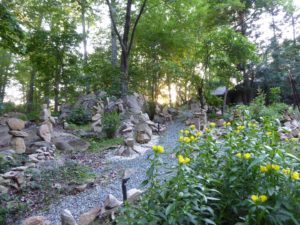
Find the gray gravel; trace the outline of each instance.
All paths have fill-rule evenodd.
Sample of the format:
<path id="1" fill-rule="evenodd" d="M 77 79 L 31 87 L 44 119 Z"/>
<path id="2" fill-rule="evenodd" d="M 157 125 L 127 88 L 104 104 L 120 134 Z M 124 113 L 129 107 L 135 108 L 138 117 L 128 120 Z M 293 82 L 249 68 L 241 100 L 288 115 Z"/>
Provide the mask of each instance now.
<path id="1" fill-rule="evenodd" d="M 91 189 L 88 189 L 84 192 L 77 195 L 64 197 L 58 202 L 54 203 L 50 205 L 47 211 L 43 211 L 35 213 L 35 215 L 44 215 L 51 221 L 53 225 L 60 225 L 60 214 L 63 209 L 69 209 L 77 220 L 79 215 L 97 206 L 101 206 L 105 198 L 108 194 L 112 194 L 120 200 L 122 199 L 121 182 L 119 179 L 114 179 L 111 184 L 97 186 Z M 147 159 L 148 156 L 154 152 L 148 150 L 147 153 L 131 160 L 127 160 L 115 161 L 108 165 L 111 168 L 118 171 L 120 170 L 131 169 L 135 171 L 130 177 L 127 186 L 128 190 L 132 188 L 139 188 L 141 183 L 145 180 L 146 176 L 146 171 L 149 166 L 149 162 Z M 159 144 L 164 146 L 166 152 L 169 152 L 175 148 L 177 142 L 179 130 L 184 128 L 184 124 L 178 120 L 171 122 L 168 127 L 166 131 L 160 136 Z M 164 156 L 162 160 L 166 163 L 174 163 L 175 160 L 169 156 Z M 98 169 L 97 173 L 101 174 L 104 169 Z"/>

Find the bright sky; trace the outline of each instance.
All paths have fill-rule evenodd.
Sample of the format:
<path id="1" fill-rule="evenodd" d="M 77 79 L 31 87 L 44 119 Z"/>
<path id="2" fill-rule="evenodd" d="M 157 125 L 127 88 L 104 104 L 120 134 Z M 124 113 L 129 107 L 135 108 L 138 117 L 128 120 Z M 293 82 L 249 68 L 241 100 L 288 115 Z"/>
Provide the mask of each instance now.
<path id="1" fill-rule="evenodd" d="M 105 7 L 99 7 L 96 14 L 101 15 L 101 20 L 94 26 L 89 28 L 88 51 L 91 54 L 97 46 L 104 45 L 107 40 L 104 36 L 103 31 L 110 32 L 110 21 L 107 8 Z M 23 94 L 20 90 L 22 86 L 15 81 L 13 81 L 8 85 L 6 93 L 5 101 L 11 101 L 17 104 L 22 103 L 23 99 Z M 264 34 L 259 38 L 264 42 L 272 37 L 272 32 L 270 26 L 272 19 L 270 16 L 265 16 L 259 23 L 261 25 L 258 31 Z M 276 16 L 276 22 L 281 28 L 283 32 L 282 37 L 283 39 L 287 38 L 292 39 L 292 26 L 286 26 L 284 27 L 279 25 L 283 19 L 283 15 Z M 300 0 L 294 0 L 295 7 L 299 10 L 300 8 Z M 299 36 L 300 33 L 300 24 L 298 21 L 297 28 Z M 80 45 L 80 51 L 83 52 L 83 45 Z M 104 37 L 100 39 L 102 43 L 99 43 L 99 35 Z M 78 27 L 77 31 L 81 33 L 81 27 Z"/>

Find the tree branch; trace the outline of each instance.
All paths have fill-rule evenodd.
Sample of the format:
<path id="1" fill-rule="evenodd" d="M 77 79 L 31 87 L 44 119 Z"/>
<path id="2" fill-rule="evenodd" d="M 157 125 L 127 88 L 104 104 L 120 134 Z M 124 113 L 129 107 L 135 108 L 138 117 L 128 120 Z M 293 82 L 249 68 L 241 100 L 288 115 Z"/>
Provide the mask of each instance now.
<path id="1" fill-rule="evenodd" d="M 127 54 L 129 56 L 131 50 L 134 37 L 134 35 L 136 31 L 137 26 L 141 16 L 143 14 L 147 1 L 148 0 L 144 0 L 143 4 L 142 5 L 139 13 L 135 21 L 131 35 L 130 40 L 130 41 Z"/>
<path id="2" fill-rule="evenodd" d="M 114 19 L 113 14 L 111 3 L 110 4 L 109 0 L 106 0 L 106 2 L 109 8 L 109 12 L 111 20 L 114 30 L 117 35 L 119 41 L 122 49 L 124 51 L 126 51 L 126 47 L 123 42 L 120 34 L 117 28 L 116 23 Z"/>

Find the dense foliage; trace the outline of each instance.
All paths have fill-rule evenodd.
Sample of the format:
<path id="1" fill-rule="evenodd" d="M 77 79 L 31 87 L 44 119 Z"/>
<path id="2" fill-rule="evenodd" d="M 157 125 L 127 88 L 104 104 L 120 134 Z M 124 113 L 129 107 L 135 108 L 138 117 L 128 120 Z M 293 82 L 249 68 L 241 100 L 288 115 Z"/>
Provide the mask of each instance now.
<path id="1" fill-rule="evenodd" d="M 165 168 L 160 158 L 164 151 L 157 151 L 157 146 L 152 149 L 156 152 L 151 160 L 151 166 L 147 172 L 148 180 L 144 183 L 149 183 L 149 189 L 142 198 L 138 205 L 128 205 L 122 212 L 117 224 L 299 224 L 300 174 L 300 159 L 290 152 L 297 147 L 298 139 L 293 138 L 281 142 L 278 131 L 279 127 L 278 122 L 267 118 L 260 118 L 260 123 L 252 118 L 249 111 L 238 110 L 234 121 L 224 122 L 221 135 L 215 123 L 211 123 L 203 134 L 195 130 L 194 126 L 180 132 L 179 147 L 174 150 L 178 162 L 176 166 Z M 171 174 L 169 179 L 164 183 L 162 175 Z"/>
<path id="2" fill-rule="evenodd" d="M 43 102 L 53 104 L 55 112 L 59 111 L 60 105 L 73 102 L 83 92 L 103 90 L 114 95 L 120 95 L 120 89 L 124 82 L 128 83 L 129 93 L 136 91 L 144 94 L 154 102 L 160 97 L 171 101 L 171 95 L 165 93 L 163 89 L 171 90 L 173 84 L 177 92 L 177 103 L 183 103 L 193 96 L 197 96 L 204 104 L 204 98 L 210 99 L 210 91 L 219 85 L 233 87 L 240 80 L 244 95 L 243 102 L 249 103 L 255 92 L 257 85 L 267 92 L 274 86 L 280 86 L 283 91 L 282 97 L 289 103 L 296 102 L 289 78 L 289 74 L 295 80 L 297 89 L 299 81 L 299 34 L 297 25 L 299 12 L 291 0 L 261 1 L 239 0 L 213 1 L 202 0 L 178 1 L 139 0 L 134 2 L 128 1 L 63 0 L 47 1 L 29 0 L 23 1 L 5 0 L 0 3 L 1 16 L 0 35 L 0 110 L 8 89 L 11 82 L 17 82 L 23 95 L 22 103 L 26 104 L 26 112 L 31 113 L 37 111 Z M 257 25 L 267 16 L 271 17 L 271 37 L 264 38 L 269 32 L 260 33 Z M 104 24 L 113 22 L 106 16 L 109 12 L 106 2 L 111 4 L 116 27 L 119 32 L 119 36 Z M 126 7 L 130 3 L 133 10 L 128 11 L 132 22 L 121 29 L 126 20 Z M 121 54 L 126 55 L 126 76 L 121 79 L 120 74 L 124 60 Z M 292 30 L 292 36 L 285 37 L 282 30 L 283 26 Z M 279 24 L 278 19 L 284 13 L 284 25 Z M 139 12 L 145 2 L 145 7 L 138 21 Z M 130 52 L 123 48 L 125 41 Z M 124 32 L 128 38 L 123 39 Z"/>

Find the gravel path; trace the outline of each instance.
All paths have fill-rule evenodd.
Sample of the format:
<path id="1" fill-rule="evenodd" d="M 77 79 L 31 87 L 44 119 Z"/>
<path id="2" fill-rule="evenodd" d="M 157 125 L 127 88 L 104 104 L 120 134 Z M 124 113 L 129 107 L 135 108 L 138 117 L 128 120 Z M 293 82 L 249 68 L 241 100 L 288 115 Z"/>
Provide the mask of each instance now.
<path id="1" fill-rule="evenodd" d="M 118 179 L 114 179 L 110 184 L 97 186 L 91 189 L 88 189 L 84 192 L 77 195 L 64 197 L 58 202 L 50 205 L 48 210 L 44 212 L 39 213 L 39 215 L 44 215 L 51 221 L 53 225 L 60 225 L 60 214 L 63 209 L 69 209 L 77 220 L 79 215 L 97 206 L 101 206 L 105 199 L 108 194 L 112 194 L 120 200 L 122 199 L 121 181 Z M 142 155 L 130 160 L 123 160 L 115 161 L 111 162 L 108 166 L 114 170 L 117 171 L 128 169 L 131 169 L 135 172 L 131 175 L 127 185 L 127 189 L 135 188 L 139 188 L 141 182 L 145 179 L 146 173 L 147 168 L 149 168 L 149 163 L 147 159 L 148 155 L 153 153 L 152 151 L 148 151 L 143 155 Z M 164 146 L 166 152 L 171 151 L 176 145 L 176 141 L 178 138 L 179 129 L 183 129 L 184 124 L 178 120 L 177 120 L 168 125 L 167 130 L 163 133 L 159 139 L 159 144 Z M 171 163 L 175 160 L 169 157 L 171 156 L 165 156 L 162 160 L 166 163 Z M 103 169 L 98 169 L 97 173 L 101 174 L 103 171 Z"/>

